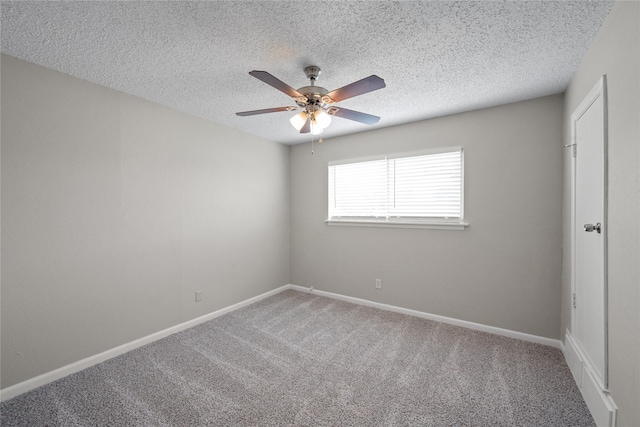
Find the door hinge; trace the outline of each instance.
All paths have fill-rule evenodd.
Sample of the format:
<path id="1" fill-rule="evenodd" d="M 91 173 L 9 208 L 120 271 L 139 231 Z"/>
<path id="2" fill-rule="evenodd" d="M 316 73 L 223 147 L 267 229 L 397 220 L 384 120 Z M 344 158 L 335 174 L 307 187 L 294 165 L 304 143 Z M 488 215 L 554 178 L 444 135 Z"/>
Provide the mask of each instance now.
<path id="1" fill-rule="evenodd" d="M 576 157 L 577 153 L 577 144 L 573 143 L 575 144 L 570 144 L 564 145 L 564 147 L 569 148 L 571 148 L 572 157 Z"/>
<path id="2" fill-rule="evenodd" d="M 576 293 L 573 293 L 572 296 L 572 304 L 573 308 L 576 308 Z"/>

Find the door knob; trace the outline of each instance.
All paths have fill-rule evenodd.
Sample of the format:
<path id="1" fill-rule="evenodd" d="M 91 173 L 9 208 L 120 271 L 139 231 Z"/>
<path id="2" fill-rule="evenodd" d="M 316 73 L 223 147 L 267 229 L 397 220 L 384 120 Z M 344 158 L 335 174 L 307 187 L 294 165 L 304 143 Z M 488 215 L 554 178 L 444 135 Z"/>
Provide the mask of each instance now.
<path id="1" fill-rule="evenodd" d="M 585 224 L 584 226 L 584 230 L 587 232 L 592 232 L 595 230 L 599 235 L 601 232 L 601 223 L 598 223 L 594 225 L 592 224 Z"/>

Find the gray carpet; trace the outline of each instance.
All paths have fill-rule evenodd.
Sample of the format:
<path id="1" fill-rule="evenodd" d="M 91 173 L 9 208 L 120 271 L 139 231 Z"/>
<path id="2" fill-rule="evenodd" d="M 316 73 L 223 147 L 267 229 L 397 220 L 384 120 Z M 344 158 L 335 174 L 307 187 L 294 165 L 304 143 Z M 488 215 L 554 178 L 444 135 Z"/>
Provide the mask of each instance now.
<path id="1" fill-rule="evenodd" d="M 590 426 L 594 424 L 559 350 L 549 347 L 294 291 L 286 291 L 252 305 L 135 350 L 2 403 L 0 421 L 1 426 L 244 426 L 294 425 L 313 426 L 450 426 Z"/>

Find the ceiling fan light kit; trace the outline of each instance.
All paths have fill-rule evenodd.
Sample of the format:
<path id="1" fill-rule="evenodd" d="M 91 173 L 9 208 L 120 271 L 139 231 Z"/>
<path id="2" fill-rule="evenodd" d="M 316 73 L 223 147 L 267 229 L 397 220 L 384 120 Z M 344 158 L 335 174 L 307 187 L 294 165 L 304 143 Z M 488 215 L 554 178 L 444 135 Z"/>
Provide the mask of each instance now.
<path id="1" fill-rule="evenodd" d="M 328 113 L 323 110 L 319 109 L 321 110 L 316 110 L 314 114 L 314 118 L 318 125 L 324 128 L 328 127 L 331 122 L 331 117 Z"/>
<path id="2" fill-rule="evenodd" d="M 321 134 L 326 127 L 328 127 L 331 122 L 331 116 L 318 106 L 311 114 L 307 109 L 291 117 L 290 122 L 296 130 L 300 131 L 307 121 L 311 119 L 310 128 L 310 132 L 315 135 Z"/>
<path id="3" fill-rule="evenodd" d="M 249 116 L 282 111 L 292 111 L 302 107 L 302 111 L 291 117 L 290 122 L 293 127 L 301 133 L 321 134 L 331 123 L 331 115 L 370 125 L 377 123 L 380 117 L 342 108 L 331 104 L 350 98 L 386 87 L 384 80 L 376 75 L 372 75 L 331 92 L 321 86 L 315 86 L 315 82 L 322 71 L 318 66 L 308 66 L 303 69 L 311 85 L 295 89 L 265 71 L 253 70 L 249 74 L 279 90 L 291 97 L 297 106 L 290 106 L 240 112 L 235 114 L 239 116 Z"/>
<path id="4" fill-rule="evenodd" d="M 307 120 L 308 116 L 305 110 L 291 117 L 290 122 L 295 129 L 299 131 L 303 126 Z"/>

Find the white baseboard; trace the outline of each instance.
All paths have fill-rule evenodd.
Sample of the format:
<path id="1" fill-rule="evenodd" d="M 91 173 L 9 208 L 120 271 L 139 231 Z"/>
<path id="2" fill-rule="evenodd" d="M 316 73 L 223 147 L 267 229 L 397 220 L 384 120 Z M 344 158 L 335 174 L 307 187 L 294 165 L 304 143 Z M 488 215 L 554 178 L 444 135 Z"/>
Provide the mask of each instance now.
<path id="1" fill-rule="evenodd" d="M 285 285 L 244 301 L 177 325 L 103 352 L 86 358 L 62 367 L 45 373 L 25 381 L 0 390 L 0 401 L 6 400 L 36 388 L 103 362 L 132 350 L 202 323 L 251 304 L 285 290 L 290 289 L 290 285 Z"/>
<path id="2" fill-rule="evenodd" d="M 380 309 L 432 320 L 443 323 L 451 324 L 469 329 L 475 330 L 541 344 L 557 348 L 563 350 L 564 346 L 560 340 L 547 338 L 506 329 L 499 328 L 467 321 L 447 317 L 418 311 L 395 306 L 342 295 L 303 287 L 296 285 L 288 285 L 290 289 L 306 292 L 311 292 L 322 296 Z"/>
<path id="3" fill-rule="evenodd" d="M 432 320 L 471 329 L 550 346 L 564 350 L 562 341 L 480 324 L 418 311 L 324 291 L 314 290 L 300 286 L 288 284 L 244 301 L 141 338 L 43 374 L 4 389 L 0 390 L 0 401 L 6 400 L 36 388 L 103 362 L 132 350 L 225 314 L 286 290 L 291 289 L 304 292 L 311 292 L 322 296 L 366 306 Z"/>
<path id="4" fill-rule="evenodd" d="M 607 390 L 603 390 L 593 374 L 580 348 L 568 329 L 565 335 L 565 359 L 588 407 L 595 422 L 598 427 L 614 427 L 616 423 L 616 415 L 617 407 Z"/>

